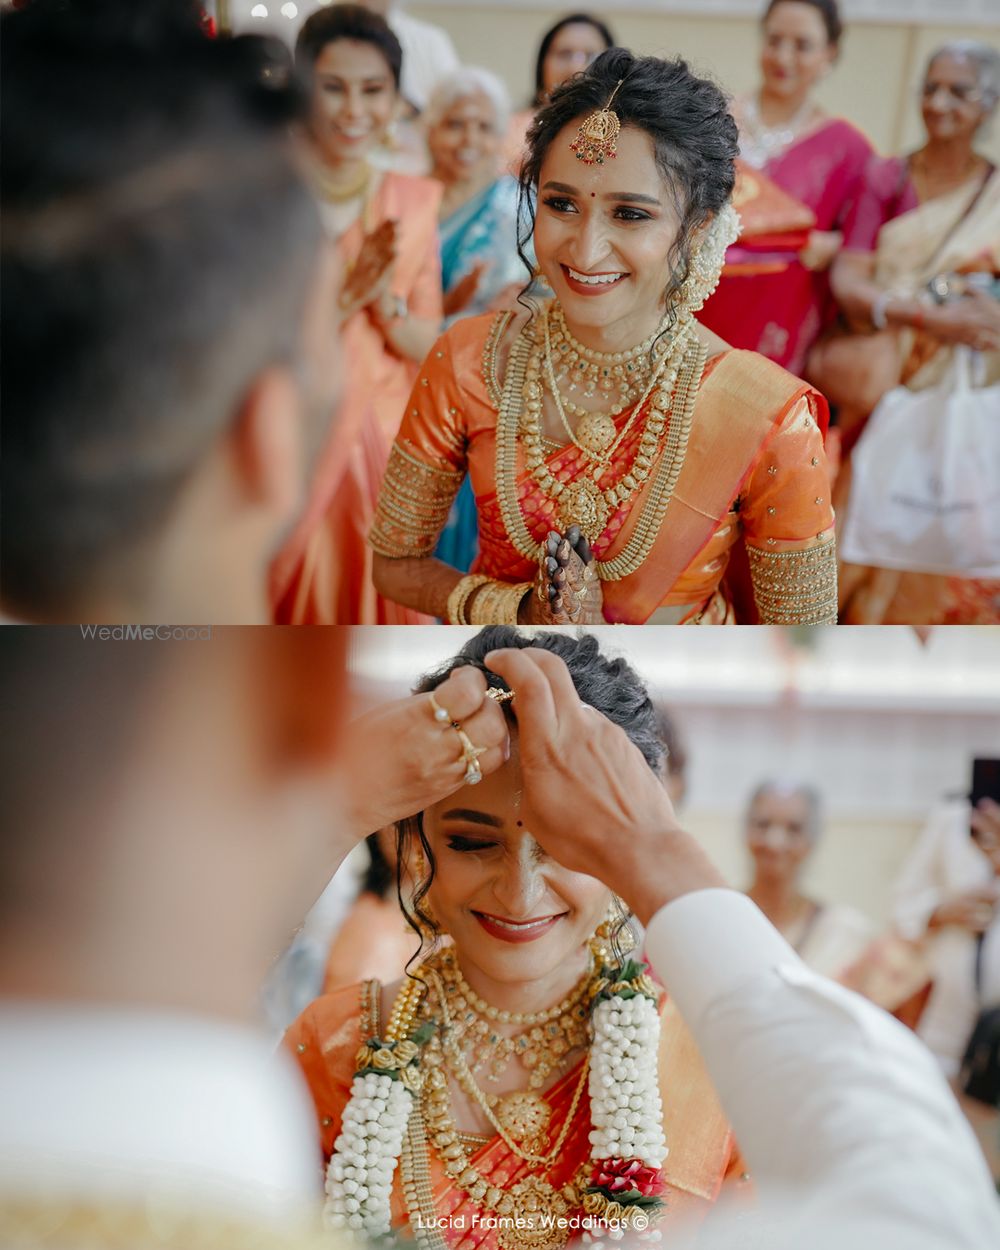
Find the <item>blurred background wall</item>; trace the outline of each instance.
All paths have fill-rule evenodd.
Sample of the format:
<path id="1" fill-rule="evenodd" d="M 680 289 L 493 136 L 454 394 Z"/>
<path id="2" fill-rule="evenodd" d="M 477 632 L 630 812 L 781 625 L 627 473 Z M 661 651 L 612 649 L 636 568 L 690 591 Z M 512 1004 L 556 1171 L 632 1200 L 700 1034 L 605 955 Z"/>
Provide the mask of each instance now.
<path id="1" fill-rule="evenodd" d="M 816 630 L 806 634 L 774 628 L 734 630 L 605 629 L 601 631 L 604 650 L 627 657 L 675 717 L 688 752 L 687 791 L 681 819 L 702 840 L 732 884 L 743 887 L 749 878 L 740 824 L 748 795 L 759 781 L 772 776 L 815 783 L 824 798 L 825 832 L 811 863 L 807 886 L 824 900 L 851 903 L 879 923 L 887 921 L 892 880 L 932 806 L 944 796 L 968 792 L 972 756 L 1000 754 L 1000 628 L 938 629 L 924 642 L 908 628 L 884 627 Z M 453 655 L 474 629 L 381 627 L 354 630 L 350 663 L 361 702 L 403 695 L 416 676 Z"/>

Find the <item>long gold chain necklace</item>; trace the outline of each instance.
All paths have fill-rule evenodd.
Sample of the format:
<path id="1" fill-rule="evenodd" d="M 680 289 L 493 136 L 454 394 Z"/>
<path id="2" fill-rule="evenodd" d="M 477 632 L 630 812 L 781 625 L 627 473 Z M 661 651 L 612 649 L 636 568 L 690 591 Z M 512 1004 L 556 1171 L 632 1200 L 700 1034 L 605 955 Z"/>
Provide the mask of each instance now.
<path id="1" fill-rule="evenodd" d="M 634 573 L 645 561 L 660 530 L 684 460 L 693 417 L 694 406 L 707 355 L 706 347 L 692 336 L 688 343 L 672 403 L 672 416 L 666 438 L 639 521 L 621 553 L 609 560 L 597 560 L 597 572 L 604 581 L 619 580 Z M 524 326 L 511 348 L 498 411 L 495 466 L 498 502 L 508 538 L 521 556 L 535 563 L 541 548 L 527 527 L 517 490 L 517 447 L 523 409 L 526 405 L 529 361 L 538 327 Z M 567 484 L 549 476 L 551 496 L 556 499 L 567 490 Z M 534 448 L 525 447 L 537 467 L 540 438 Z"/>
<path id="2" fill-rule="evenodd" d="M 491 1096 L 480 1088 L 469 1067 L 455 1032 L 440 974 L 425 964 L 424 969 L 430 978 L 432 990 L 428 1005 L 432 1015 L 435 1007 L 439 1008 L 442 1017 L 438 1035 L 429 1044 L 425 1060 L 431 1072 L 436 1072 L 443 1078 L 440 1061 L 431 1057 L 444 1054 L 463 1090 L 476 1102 L 491 1125 L 513 1153 L 526 1162 L 549 1168 L 557 1161 L 571 1126 L 586 1082 L 589 1060 L 585 1061 L 568 1114 L 555 1143 L 545 1155 L 538 1153 L 550 1116 L 549 1104 L 538 1094 L 520 1091 L 513 1095 Z M 456 1133 L 446 1079 L 430 1078 L 430 1097 L 441 1121 L 442 1114 L 448 1118 L 448 1131 Z"/>
<path id="3" fill-rule="evenodd" d="M 559 524 L 565 531 L 570 525 L 578 524 L 592 544 L 602 532 L 615 509 L 627 501 L 647 477 L 666 419 L 661 390 L 645 412 L 644 429 L 631 471 L 623 475 L 615 485 L 603 489 L 598 480 L 609 466 L 601 463 L 582 472 L 571 483 L 556 479 L 549 468 L 542 444 L 542 365 L 544 353 L 544 322 L 540 319 L 527 365 L 520 424 L 521 436 L 528 471 L 546 496 L 555 502 Z"/>

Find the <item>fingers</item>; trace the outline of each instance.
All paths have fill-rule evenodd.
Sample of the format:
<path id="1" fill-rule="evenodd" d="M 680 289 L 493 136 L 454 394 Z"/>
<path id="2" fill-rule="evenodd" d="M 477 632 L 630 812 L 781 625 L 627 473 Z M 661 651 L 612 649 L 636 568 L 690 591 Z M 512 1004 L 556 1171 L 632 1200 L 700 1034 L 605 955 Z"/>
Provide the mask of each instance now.
<path id="1" fill-rule="evenodd" d="M 580 705 L 580 700 L 567 668 L 559 656 L 540 648 L 495 651 L 486 657 L 487 666 L 500 675 L 514 692 L 513 708 L 517 718 L 522 750 L 536 748 L 547 741 L 551 745 L 558 739 L 562 725 L 572 720 Z"/>
<path id="2" fill-rule="evenodd" d="M 579 621 L 583 606 L 582 589 L 591 578 L 584 572 L 593 559 L 589 544 L 578 525 L 573 524 L 563 536 L 553 529 L 547 536 L 540 559 L 541 584 L 540 596 L 555 617 L 564 616 L 568 622 Z"/>
<path id="3" fill-rule="evenodd" d="M 455 670 L 433 692 L 435 701 L 449 714 L 452 721 L 464 722 L 483 705 L 487 685 L 486 677 L 481 671 L 470 666 L 464 666 Z"/>
<path id="4" fill-rule="evenodd" d="M 510 756 L 509 727 L 500 705 L 486 697 L 487 682 L 482 672 L 469 666 L 457 669 L 433 692 L 434 702 L 428 699 L 429 715 L 434 715 L 434 703 L 446 713 L 448 719 L 437 720 L 445 734 L 442 746 L 445 751 L 452 752 L 455 762 L 452 779 L 457 787 L 464 779 L 468 762 L 464 756 L 461 740 L 455 731 L 455 724 L 459 726 L 479 753 L 477 759 L 480 772 L 485 776 L 497 770 Z"/>

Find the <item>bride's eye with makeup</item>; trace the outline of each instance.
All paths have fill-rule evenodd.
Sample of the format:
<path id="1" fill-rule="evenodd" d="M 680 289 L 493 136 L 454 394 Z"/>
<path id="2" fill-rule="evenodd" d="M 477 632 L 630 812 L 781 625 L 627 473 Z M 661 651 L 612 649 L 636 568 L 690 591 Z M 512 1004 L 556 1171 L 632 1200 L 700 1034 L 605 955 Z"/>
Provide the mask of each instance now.
<path id="1" fill-rule="evenodd" d="M 473 853 L 487 850 L 497 847 L 498 843 L 493 841 L 470 838 L 455 834 L 447 836 L 447 845 L 449 849 L 464 853 Z"/>

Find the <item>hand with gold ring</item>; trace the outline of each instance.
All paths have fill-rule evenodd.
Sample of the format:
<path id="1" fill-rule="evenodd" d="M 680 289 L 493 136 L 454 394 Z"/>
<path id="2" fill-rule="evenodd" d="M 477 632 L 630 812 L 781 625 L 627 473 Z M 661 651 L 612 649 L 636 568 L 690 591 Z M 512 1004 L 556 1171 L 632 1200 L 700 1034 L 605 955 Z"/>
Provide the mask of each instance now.
<path id="1" fill-rule="evenodd" d="M 487 697 L 487 682 L 482 672 L 469 666 L 456 669 L 430 693 L 418 694 L 380 706 L 351 724 L 342 775 L 347 792 L 352 828 L 359 838 L 434 804 L 466 784 L 474 784 L 500 767 L 510 755 L 510 740 L 505 713 L 493 697 Z"/>

